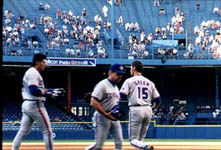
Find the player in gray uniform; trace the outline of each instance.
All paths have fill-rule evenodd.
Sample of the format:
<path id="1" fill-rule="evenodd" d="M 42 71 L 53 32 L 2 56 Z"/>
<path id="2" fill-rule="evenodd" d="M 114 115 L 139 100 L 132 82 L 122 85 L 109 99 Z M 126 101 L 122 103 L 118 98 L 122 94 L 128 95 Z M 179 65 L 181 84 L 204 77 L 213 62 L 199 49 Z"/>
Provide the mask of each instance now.
<path id="1" fill-rule="evenodd" d="M 152 109 L 157 108 L 161 101 L 160 96 L 153 82 L 143 76 L 142 75 L 143 66 L 141 62 L 139 61 L 135 61 L 132 63 L 131 70 L 131 75 L 134 76 L 130 78 L 125 81 L 122 86 L 120 92 L 122 98 L 127 98 L 129 102 L 128 104 L 129 106 L 129 125 L 128 130 L 129 138 L 131 145 L 132 145 L 138 149 L 151 150 L 155 149 L 153 147 L 148 145 L 143 142 L 147 132 L 152 115 Z M 154 104 L 152 107 L 152 99 Z"/>
<path id="2" fill-rule="evenodd" d="M 54 150 L 52 132 L 50 121 L 48 114 L 45 108 L 44 103 L 46 99 L 45 96 L 56 96 L 56 92 L 55 94 L 52 90 L 45 89 L 43 79 L 39 72 L 45 69 L 46 65 L 46 56 L 42 54 L 35 54 L 33 58 L 32 67 L 29 68 L 26 72 L 23 78 L 23 82 L 22 95 L 24 101 L 22 105 L 22 114 L 21 125 L 19 130 L 16 136 L 13 141 L 12 150 L 18 150 L 23 139 L 26 136 L 30 133 L 34 121 L 36 121 L 42 131 L 43 135 L 44 143 L 45 141 L 46 150 Z"/>
<path id="3" fill-rule="evenodd" d="M 116 84 L 120 82 L 122 78 L 122 75 L 126 73 L 125 72 L 123 66 L 118 64 L 113 64 L 115 65 L 112 65 L 109 71 L 109 76 L 108 78 L 101 81 L 96 85 L 93 92 L 92 93 L 91 104 L 96 110 L 97 111 L 95 119 L 96 120 L 95 143 L 85 149 L 92 150 L 101 150 L 104 142 L 106 139 L 109 132 L 111 132 L 110 133 L 114 139 L 115 145 L 115 150 L 122 150 L 122 141 L 123 143 L 122 129 L 120 123 L 120 121 L 115 118 L 111 115 L 112 111 L 111 111 L 113 107 L 119 104 L 120 94 L 119 95 L 119 90 Z"/>

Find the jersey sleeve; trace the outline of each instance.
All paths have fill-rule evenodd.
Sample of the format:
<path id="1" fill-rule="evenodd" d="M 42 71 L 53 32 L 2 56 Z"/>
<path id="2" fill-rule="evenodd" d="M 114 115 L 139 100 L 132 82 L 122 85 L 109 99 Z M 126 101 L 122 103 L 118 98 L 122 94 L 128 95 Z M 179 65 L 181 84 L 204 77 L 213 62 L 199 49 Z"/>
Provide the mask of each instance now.
<path id="1" fill-rule="evenodd" d="M 94 97 L 98 100 L 101 101 L 103 99 L 105 92 L 105 88 L 104 84 L 100 83 L 98 83 L 95 87 L 92 93 L 92 97 Z"/>
<path id="2" fill-rule="evenodd" d="M 153 99 L 160 97 L 160 95 L 156 88 L 154 84 L 153 85 L 152 98 Z"/>
<path id="3" fill-rule="evenodd" d="M 120 90 L 120 93 L 122 93 L 126 95 L 130 94 L 129 93 L 129 83 L 127 79 L 123 84 Z"/>
<path id="4" fill-rule="evenodd" d="M 28 86 L 34 85 L 38 87 L 39 87 L 39 78 L 38 74 L 37 74 L 33 72 L 34 73 L 30 73 L 29 76 L 29 78 L 27 82 L 27 86 L 30 87 Z"/>

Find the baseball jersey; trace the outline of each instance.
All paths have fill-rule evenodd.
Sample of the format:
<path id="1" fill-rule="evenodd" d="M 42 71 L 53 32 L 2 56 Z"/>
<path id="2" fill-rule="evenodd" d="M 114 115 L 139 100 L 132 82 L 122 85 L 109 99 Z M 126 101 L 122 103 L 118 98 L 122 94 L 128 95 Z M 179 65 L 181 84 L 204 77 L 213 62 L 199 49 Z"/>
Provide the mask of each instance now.
<path id="1" fill-rule="evenodd" d="M 23 82 L 22 95 L 23 99 L 36 100 L 40 100 L 45 101 L 45 97 L 41 96 L 40 97 L 36 96 L 33 96 L 30 92 L 29 87 L 30 85 L 34 85 L 41 89 L 44 89 L 45 88 L 44 84 L 43 79 L 38 70 L 37 70 L 33 67 L 32 67 L 28 69 L 25 74 L 23 78 Z"/>
<path id="2" fill-rule="evenodd" d="M 95 87 L 92 93 L 92 97 L 96 98 L 98 100 L 105 111 L 111 111 L 112 108 L 119 103 L 119 97 L 120 99 L 119 90 L 117 86 L 118 85 L 114 85 L 107 79 L 103 79 L 105 80 L 100 81 Z"/>
<path id="3" fill-rule="evenodd" d="M 129 101 L 128 105 L 130 106 L 143 105 L 150 105 L 151 107 L 151 100 L 156 98 L 160 96 L 159 93 L 155 87 L 154 83 L 152 82 L 148 79 L 143 76 L 133 76 L 125 81 L 122 86 L 120 92 L 127 95 Z"/>

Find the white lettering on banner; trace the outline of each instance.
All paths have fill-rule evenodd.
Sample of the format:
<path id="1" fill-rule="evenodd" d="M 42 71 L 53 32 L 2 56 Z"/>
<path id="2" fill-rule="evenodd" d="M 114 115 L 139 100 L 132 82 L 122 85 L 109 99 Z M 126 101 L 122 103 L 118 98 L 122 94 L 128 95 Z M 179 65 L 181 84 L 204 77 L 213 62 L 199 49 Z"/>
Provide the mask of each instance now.
<path id="1" fill-rule="evenodd" d="M 48 58 L 47 63 L 50 67 L 50 65 L 55 66 L 96 66 L 96 60 L 94 59 L 67 59 L 61 58 L 63 59 L 55 58 Z"/>
<path id="2" fill-rule="evenodd" d="M 47 64 L 58 64 L 58 60 L 52 60 L 48 59 L 47 62 Z"/>

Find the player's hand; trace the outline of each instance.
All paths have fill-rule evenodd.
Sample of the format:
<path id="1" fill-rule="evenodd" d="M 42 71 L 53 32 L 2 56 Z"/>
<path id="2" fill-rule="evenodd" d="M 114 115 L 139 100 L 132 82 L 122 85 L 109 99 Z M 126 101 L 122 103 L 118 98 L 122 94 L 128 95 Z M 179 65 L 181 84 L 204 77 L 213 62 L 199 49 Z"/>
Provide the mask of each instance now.
<path id="1" fill-rule="evenodd" d="M 119 119 L 117 119 L 111 115 L 112 111 L 111 111 L 107 113 L 106 113 L 105 117 L 111 119 L 109 120 L 117 121 Z"/>

